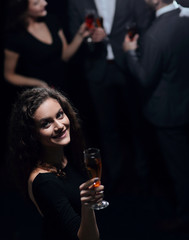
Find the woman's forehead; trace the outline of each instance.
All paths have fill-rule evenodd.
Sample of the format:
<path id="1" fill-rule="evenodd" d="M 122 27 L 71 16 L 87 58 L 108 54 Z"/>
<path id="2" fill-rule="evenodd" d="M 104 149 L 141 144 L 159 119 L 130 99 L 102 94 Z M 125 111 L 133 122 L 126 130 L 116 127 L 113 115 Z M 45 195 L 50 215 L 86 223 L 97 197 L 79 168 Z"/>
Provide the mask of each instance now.
<path id="1" fill-rule="evenodd" d="M 38 107 L 36 111 L 35 110 L 34 118 L 40 118 L 44 117 L 42 118 L 48 117 L 55 114 L 62 108 L 60 104 L 57 100 L 52 98 L 49 98 L 47 99 Z"/>

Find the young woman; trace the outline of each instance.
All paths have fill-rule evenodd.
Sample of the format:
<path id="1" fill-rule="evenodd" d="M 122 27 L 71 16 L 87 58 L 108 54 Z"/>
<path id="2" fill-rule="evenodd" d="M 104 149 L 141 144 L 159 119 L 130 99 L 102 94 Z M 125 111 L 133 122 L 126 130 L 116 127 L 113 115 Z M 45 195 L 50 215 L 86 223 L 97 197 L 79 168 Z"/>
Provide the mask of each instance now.
<path id="1" fill-rule="evenodd" d="M 83 161 L 83 157 L 84 143 L 81 132 L 81 128 L 76 113 L 67 99 L 61 93 L 54 89 L 50 88 L 33 88 L 25 90 L 19 97 L 13 108 L 10 123 L 10 159 L 12 163 L 12 168 L 17 179 L 17 182 L 25 194 L 28 195 L 37 208 L 44 220 L 44 239 L 85 240 L 99 240 L 99 234 L 94 211 L 89 207 L 93 204 L 102 201 L 104 186 L 102 185 L 96 188 L 91 187 L 99 178 L 88 179 Z"/>
<path id="2" fill-rule="evenodd" d="M 12 84 L 18 86 L 39 86 L 43 87 L 52 86 L 57 87 L 64 90 L 65 82 L 64 78 L 63 61 L 68 61 L 76 52 L 82 43 L 84 38 L 89 35 L 89 33 L 84 22 L 81 26 L 70 44 L 68 44 L 61 25 L 55 16 L 47 14 L 46 8 L 47 2 L 46 0 L 9 0 L 6 14 L 7 18 L 6 25 L 5 49 L 4 74 L 5 79 Z"/>

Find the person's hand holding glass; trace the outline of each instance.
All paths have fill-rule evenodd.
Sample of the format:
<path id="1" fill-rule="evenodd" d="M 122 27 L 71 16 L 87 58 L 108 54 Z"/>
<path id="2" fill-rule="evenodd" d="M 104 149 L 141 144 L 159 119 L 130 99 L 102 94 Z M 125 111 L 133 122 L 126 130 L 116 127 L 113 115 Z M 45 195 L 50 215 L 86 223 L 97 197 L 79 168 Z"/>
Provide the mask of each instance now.
<path id="1" fill-rule="evenodd" d="M 90 31 L 91 35 L 86 38 L 88 39 L 86 39 L 88 43 L 91 43 L 92 42 L 92 38 L 91 36 L 94 30 L 95 26 L 96 11 L 93 9 L 86 9 L 85 12 L 85 20 L 86 28 Z"/>
<path id="2" fill-rule="evenodd" d="M 102 166 L 101 159 L 100 150 L 96 148 L 89 148 L 84 151 L 84 159 L 85 165 L 87 169 L 89 176 L 92 179 L 87 183 L 91 184 L 87 188 L 94 192 L 94 199 L 95 201 L 95 197 L 100 201 L 96 203 L 91 205 L 91 208 L 97 210 L 103 209 L 107 207 L 109 204 L 107 201 L 103 200 L 102 199 L 103 195 L 102 194 L 102 186 L 100 181 L 102 173 Z"/>
<path id="3" fill-rule="evenodd" d="M 131 23 L 127 23 L 126 26 L 126 30 L 127 32 L 124 39 L 123 44 L 123 50 L 126 52 L 131 50 L 134 51 L 138 48 L 138 44 L 139 34 L 137 32 L 137 28 L 136 23 L 132 22 Z"/>
<path id="4" fill-rule="evenodd" d="M 136 23 L 134 22 L 130 22 L 126 24 L 126 26 L 127 34 L 131 41 L 133 41 L 133 40 L 135 36 L 138 32 Z"/>
<path id="5" fill-rule="evenodd" d="M 97 15 L 96 11 L 93 9 L 86 9 L 85 12 L 85 21 L 86 27 L 90 33 L 90 34 L 86 39 L 87 43 L 90 44 L 94 42 L 99 42 L 106 38 L 106 34 L 103 27 L 103 18 Z"/>

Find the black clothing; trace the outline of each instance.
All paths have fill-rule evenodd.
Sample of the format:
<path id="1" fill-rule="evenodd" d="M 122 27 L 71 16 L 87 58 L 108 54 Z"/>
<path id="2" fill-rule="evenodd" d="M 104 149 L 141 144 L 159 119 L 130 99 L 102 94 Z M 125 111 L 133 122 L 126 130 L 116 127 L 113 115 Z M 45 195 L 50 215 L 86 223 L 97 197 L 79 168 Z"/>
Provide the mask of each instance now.
<path id="1" fill-rule="evenodd" d="M 143 0 L 116 0 L 115 11 L 111 30 L 107 40 L 97 43 L 93 43 L 89 47 L 86 42 L 84 42 L 78 53 L 80 53 L 79 57 L 79 62 L 82 66 L 83 72 L 94 109 L 90 128 L 97 126 L 96 131 L 99 137 L 99 143 L 102 153 L 103 169 L 104 184 L 108 187 L 113 188 L 125 173 L 122 172 L 125 159 L 129 162 L 131 159 L 132 151 L 130 145 L 131 139 L 138 135 L 139 132 L 135 134 L 136 120 L 138 125 L 141 125 L 140 117 L 136 118 L 135 123 L 132 123 L 133 115 L 139 116 L 138 110 L 136 104 L 136 99 L 130 97 L 137 94 L 133 93 L 128 83 L 130 75 L 125 67 L 124 58 L 124 52 L 122 48 L 124 37 L 127 31 L 126 26 L 128 22 L 135 21 L 138 27 L 139 32 L 143 33 L 146 29 L 152 16 Z M 69 27 L 71 36 L 73 37 L 79 26 L 85 19 L 85 9 L 94 9 L 97 13 L 97 9 L 94 0 L 71 0 L 68 2 L 69 12 Z M 113 51 L 114 57 L 113 61 L 107 61 L 107 44 L 110 43 Z M 135 142 L 133 147 L 134 149 L 136 146 Z M 137 148 L 140 144 L 137 143 Z"/>
<path id="2" fill-rule="evenodd" d="M 174 181 L 177 200 L 178 204 L 177 213 L 182 220 L 189 223 L 189 192 L 188 188 L 189 184 L 189 179 L 188 175 L 189 167 L 189 126 L 180 126 L 182 127 L 166 128 L 157 128 L 156 131 L 162 155 L 168 167 L 170 174 Z"/>
<path id="3" fill-rule="evenodd" d="M 58 239 L 61 237 L 62 239 L 73 240 L 77 239 L 77 233 L 80 225 L 81 215 L 81 207 L 79 187 L 86 179 L 86 178 L 76 172 L 73 167 L 68 164 L 64 170 L 67 175 L 59 177 L 52 173 L 41 173 L 37 175 L 33 182 L 32 188 L 34 197 L 43 215 L 44 219 L 44 239 Z"/>
<path id="4" fill-rule="evenodd" d="M 52 44 L 47 44 L 41 41 L 36 38 L 26 30 L 20 31 L 15 31 L 8 34 L 5 40 L 5 49 L 11 50 L 19 54 L 20 56 L 18 64 L 16 71 L 19 74 L 29 77 L 37 78 L 46 82 L 51 86 L 58 87 L 59 89 L 64 87 L 64 64 L 61 59 L 62 49 L 63 48 L 61 40 L 58 35 L 58 31 L 62 28 L 60 24 L 56 17 L 52 15 L 47 15 L 44 20 L 51 34 L 52 38 Z"/>
<path id="5" fill-rule="evenodd" d="M 189 221 L 189 192 L 188 188 L 189 180 L 189 134 L 188 130 L 189 122 L 189 50 L 189 17 L 181 16 L 182 9 L 177 8 L 159 16 L 148 30 L 143 38 L 144 42 L 141 48 L 141 57 L 137 56 L 135 51 L 128 51 L 126 54 L 127 63 L 138 82 L 144 89 L 144 112 L 146 119 L 152 123 L 156 131 L 158 141 L 161 148 L 162 155 L 168 167 L 170 174 L 174 180 L 178 203 L 178 214 L 184 219 Z"/>
<path id="6" fill-rule="evenodd" d="M 177 3 L 185 7 L 189 7 L 189 1 L 187 0 L 177 0 Z"/>
<path id="7" fill-rule="evenodd" d="M 110 34 L 108 36 L 108 40 L 98 43 L 93 44 L 92 48 L 88 47 L 84 42 L 85 47 L 80 49 L 81 57 L 82 57 L 88 74 L 90 74 L 90 81 L 96 82 L 97 84 L 101 81 L 103 81 L 103 78 L 106 71 L 106 57 L 107 51 L 106 47 L 108 42 L 111 44 L 115 58 L 115 62 L 116 62 L 123 72 L 125 72 L 124 52 L 122 48 L 122 44 L 127 30 L 127 24 L 131 22 L 135 22 L 137 26 L 137 29 L 140 34 L 143 34 L 149 25 L 150 21 L 154 17 L 153 12 L 150 11 L 148 7 L 143 0 L 116 0 L 115 12 L 111 30 Z M 79 0 L 81 1 L 73 0 L 69 0 L 68 4 L 69 28 L 70 34 L 72 38 L 77 31 L 80 25 L 85 19 L 85 9 L 94 9 L 98 13 L 96 5 L 94 0 Z"/>
<path id="8" fill-rule="evenodd" d="M 146 118 L 155 125 L 160 126 L 178 126 L 189 123 L 189 80 L 188 82 L 189 70 L 188 66 L 189 58 L 189 17 L 180 17 L 180 8 L 166 13 L 157 18 L 145 35 L 143 39 L 143 46 L 141 52 L 141 56 L 139 60 L 129 52 L 126 53 L 127 63 L 130 67 L 131 72 L 135 75 L 141 85 L 144 87 L 146 96 L 145 95 L 144 111 Z"/>

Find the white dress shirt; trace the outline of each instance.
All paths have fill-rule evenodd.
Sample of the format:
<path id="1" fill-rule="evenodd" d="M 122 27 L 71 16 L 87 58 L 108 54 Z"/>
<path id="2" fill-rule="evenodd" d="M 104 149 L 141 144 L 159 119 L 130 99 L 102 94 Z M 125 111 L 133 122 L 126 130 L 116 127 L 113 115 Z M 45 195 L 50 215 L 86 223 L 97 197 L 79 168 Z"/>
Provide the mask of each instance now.
<path id="1" fill-rule="evenodd" d="M 156 17 L 158 17 L 165 13 L 176 9 L 180 7 L 179 6 L 175 0 L 174 2 L 164 7 L 163 7 L 156 11 Z"/>
<path id="2" fill-rule="evenodd" d="M 182 17 L 189 17 L 189 8 L 184 7 L 180 5 L 175 1 L 171 4 L 169 4 L 169 5 L 162 8 L 156 11 L 156 17 L 158 17 L 165 13 L 176 9 L 179 8 L 181 11 L 179 16 Z"/>
<path id="3" fill-rule="evenodd" d="M 184 7 L 180 5 L 179 6 L 180 10 L 181 8 L 180 17 L 189 17 L 189 8 L 188 7 Z"/>
<path id="4" fill-rule="evenodd" d="M 99 16 L 103 18 L 103 23 L 105 31 L 107 35 L 110 34 L 112 27 L 115 11 L 116 4 L 116 0 L 94 0 L 97 8 L 98 14 Z M 114 56 L 111 45 L 109 43 L 107 46 L 107 59 L 114 59 Z"/>

